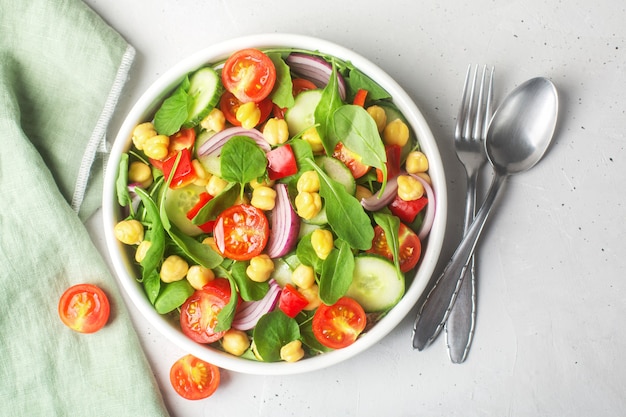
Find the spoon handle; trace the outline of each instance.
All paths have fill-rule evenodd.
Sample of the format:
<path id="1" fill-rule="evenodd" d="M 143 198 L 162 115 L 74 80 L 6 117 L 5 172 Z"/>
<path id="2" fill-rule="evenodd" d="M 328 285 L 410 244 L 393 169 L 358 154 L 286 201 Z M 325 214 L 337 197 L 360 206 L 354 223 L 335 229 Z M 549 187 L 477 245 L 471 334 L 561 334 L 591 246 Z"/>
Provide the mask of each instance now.
<path id="1" fill-rule="evenodd" d="M 493 206 L 508 176 L 502 173 L 496 172 L 484 202 L 471 225 L 442 273 L 438 278 L 419 311 L 414 322 L 412 340 L 414 348 L 421 350 L 431 343 L 438 335 L 444 324 L 454 303 L 479 238 Z"/>

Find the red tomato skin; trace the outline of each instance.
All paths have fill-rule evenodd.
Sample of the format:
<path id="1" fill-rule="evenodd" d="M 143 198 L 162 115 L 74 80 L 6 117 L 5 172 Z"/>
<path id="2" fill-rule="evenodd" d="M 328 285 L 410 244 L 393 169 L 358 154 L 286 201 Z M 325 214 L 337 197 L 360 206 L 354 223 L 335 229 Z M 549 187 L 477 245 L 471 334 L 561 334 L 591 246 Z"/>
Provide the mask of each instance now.
<path id="1" fill-rule="evenodd" d="M 292 81 L 292 95 L 295 97 L 302 92 L 305 91 L 317 89 L 317 87 L 312 81 L 302 78 L 293 78 Z"/>
<path id="2" fill-rule="evenodd" d="M 220 372 L 218 367 L 188 354 L 176 361 L 172 366 L 170 370 L 170 382 L 174 390 L 182 397 L 188 400 L 198 400 L 206 398 L 212 395 L 217 389 L 220 383 Z"/>
<path id="3" fill-rule="evenodd" d="M 401 170 L 401 159 L 402 147 L 398 145 L 389 145 L 385 147 L 387 163 L 386 161 L 387 173 L 387 178 L 388 180 L 393 178 L 400 174 Z M 383 179 L 383 175 L 381 170 L 377 168 L 376 170 L 377 176 L 377 181 L 382 183 Z"/>
<path id="4" fill-rule="evenodd" d="M 58 313 L 62 321 L 65 325 L 78 332 L 87 334 L 96 332 L 102 328 L 108 320 L 110 313 L 110 304 L 108 298 L 102 289 L 92 284 L 77 284 L 67 289 L 62 295 L 59 301 L 58 308 Z"/>
<path id="5" fill-rule="evenodd" d="M 356 179 L 360 178 L 368 172 L 371 166 L 366 165 L 361 162 L 361 157 L 347 148 L 339 141 L 335 148 L 332 156 L 342 162 L 348 167 L 351 172 L 353 177 Z"/>
<path id="6" fill-rule="evenodd" d="M 418 236 L 407 226 L 401 222 L 398 234 L 399 241 L 400 269 L 404 274 L 414 268 L 419 260 L 421 255 L 421 242 Z M 387 244 L 385 235 L 383 229 L 377 224 L 374 228 L 375 234 L 371 248 L 365 252 L 381 255 L 392 261 L 393 261 L 393 255 Z"/>
<path id="7" fill-rule="evenodd" d="M 344 296 L 339 299 L 336 303 L 330 306 L 322 303 L 318 308 L 314 314 L 312 322 L 312 328 L 315 338 L 323 345 L 332 349 L 340 349 L 348 346 L 355 342 L 357 338 L 365 328 L 367 321 L 366 315 L 363 309 L 355 300 Z"/>
<path id="8" fill-rule="evenodd" d="M 226 331 L 216 332 L 214 330 L 217 325 L 217 315 L 226 305 L 229 301 L 231 296 L 230 284 L 228 280 L 223 278 L 217 278 L 204 286 L 201 290 L 197 290 L 181 305 L 180 320 L 181 328 L 184 334 L 193 340 L 199 343 L 212 343 L 220 339 Z"/>
<path id="9" fill-rule="evenodd" d="M 167 157 L 163 160 L 157 160 L 153 158 L 149 158 L 151 164 L 156 168 L 163 171 L 163 167 L 164 161 L 176 155 L 178 151 L 186 148 L 190 149 L 194 146 L 196 137 L 196 131 L 192 128 L 183 128 L 178 132 L 170 136 L 170 142 L 168 148 L 168 153 Z"/>
<path id="10" fill-rule="evenodd" d="M 286 144 L 273 149 L 266 154 L 268 162 L 267 170 L 269 179 L 272 180 L 278 180 L 297 173 L 298 169 L 295 157 L 291 145 Z"/>
<path id="11" fill-rule="evenodd" d="M 279 299 L 278 306 L 282 312 L 289 317 L 292 318 L 296 317 L 308 304 L 309 302 L 294 286 L 290 284 L 286 284 L 282 290 Z"/>
<path id="12" fill-rule="evenodd" d="M 194 207 L 193 207 L 186 213 L 186 217 L 191 221 L 197 215 L 201 208 L 205 206 L 213 197 L 207 192 L 203 192 L 199 194 L 199 200 Z M 198 226 L 204 233 L 212 233 L 215 224 L 215 220 L 210 220 Z"/>
<path id="13" fill-rule="evenodd" d="M 215 243 L 220 253 L 224 256 L 231 259 L 243 261 L 249 260 L 258 255 L 262 252 L 266 245 L 269 237 L 269 223 L 263 211 L 249 204 L 241 204 L 230 207 L 225 210 L 217 217 L 213 232 Z"/>
<path id="14" fill-rule="evenodd" d="M 268 97 L 274 86 L 276 79 L 276 70 L 274 65 L 270 58 L 260 50 L 252 48 L 247 48 L 234 53 L 227 59 L 222 70 L 222 78 L 223 84 L 227 90 L 233 94 L 241 103 L 252 102 L 259 102 Z"/>
<path id="15" fill-rule="evenodd" d="M 392 214 L 398 217 L 404 223 L 408 224 L 412 223 L 417 215 L 428 203 L 428 199 L 424 196 L 418 199 L 409 201 L 402 200 L 397 194 L 394 199 L 388 206 Z"/>
<path id="16" fill-rule="evenodd" d="M 236 117 L 237 108 L 242 104 L 231 92 L 227 91 L 223 93 L 219 103 L 220 109 L 224 114 L 227 121 L 234 126 L 241 126 L 241 122 Z M 274 105 L 271 99 L 267 98 L 257 103 L 256 103 L 261 113 L 259 123 L 256 125 L 258 126 L 265 122 L 269 117 L 273 110 Z"/>
<path id="17" fill-rule="evenodd" d="M 170 182 L 170 188 L 175 189 L 183 187 L 190 184 L 198 178 L 192 163 L 191 152 L 187 147 L 179 151 L 181 156 L 175 171 Z M 166 179 L 168 179 L 175 164 L 178 154 L 175 154 L 163 162 L 162 166 L 162 170 Z"/>

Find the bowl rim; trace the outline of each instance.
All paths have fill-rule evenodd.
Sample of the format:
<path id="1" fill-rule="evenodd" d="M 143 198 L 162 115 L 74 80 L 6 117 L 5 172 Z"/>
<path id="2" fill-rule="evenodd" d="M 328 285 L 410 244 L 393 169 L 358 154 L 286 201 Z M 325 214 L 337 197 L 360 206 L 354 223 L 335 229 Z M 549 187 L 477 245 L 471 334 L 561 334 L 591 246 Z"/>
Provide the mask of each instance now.
<path id="1" fill-rule="evenodd" d="M 433 274 L 442 249 L 446 227 L 447 195 L 445 176 L 443 165 L 436 141 L 424 117 L 413 101 L 400 85 L 378 66 L 357 53 L 335 43 L 315 37 L 285 33 L 266 33 L 239 37 L 213 44 L 183 59 L 157 78 L 139 98 L 126 116 L 116 136 L 108 156 L 103 189 L 102 218 L 106 245 L 117 280 L 143 317 L 159 332 L 178 347 L 197 357 L 225 369 L 242 373 L 262 375 L 290 375 L 322 369 L 339 363 L 364 351 L 380 341 L 397 326 L 412 309 L 423 293 Z M 279 47 L 318 51 L 350 62 L 386 89 L 409 122 L 418 139 L 423 152 L 428 156 L 429 160 L 438 162 L 430 165 L 429 172 L 437 199 L 434 223 L 416 273 L 398 304 L 370 330 L 350 346 L 293 363 L 277 362 L 258 362 L 237 357 L 206 345 L 199 344 L 186 337 L 177 327 L 157 313 L 149 302 L 141 285 L 129 272 L 132 266 L 130 259 L 125 259 L 123 245 L 113 235 L 113 226 L 119 219 L 117 215 L 118 207 L 115 195 L 115 183 L 120 155 L 129 148 L 132 128 L 155 111 L 157 103 L 161 102 L 188 73 L 208 63 L 219 62 L 237 50 L 250 47 L 265 49 Z"/>

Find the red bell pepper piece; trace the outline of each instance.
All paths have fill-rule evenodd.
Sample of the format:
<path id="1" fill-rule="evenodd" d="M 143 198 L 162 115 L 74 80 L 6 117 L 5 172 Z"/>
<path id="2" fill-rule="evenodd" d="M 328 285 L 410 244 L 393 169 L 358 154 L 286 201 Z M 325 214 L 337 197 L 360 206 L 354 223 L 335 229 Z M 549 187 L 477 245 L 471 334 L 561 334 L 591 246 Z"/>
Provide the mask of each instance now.
<path id="1" fill-rule="evenodd" d="M 297 173 L 298 170 L 296 160 L 292 149 L 289 143 L 269 151 L 266 155 L 268 162 L 267 170 L 269 179 L 272 180 L 277 180 Z"/>
<path id="2" fill-rule="evenodd" d="M 201 208 L 205 206 L 213 197 L 207 192 L 203 192 L 199 194 L 199 201 L 186 213 L 186 217 L 191 221 L 197 215 Z M 202 231 L 206 233 L 210 233 L 213 231 L 216 220 L 210 220 L 198 226 Z"/>
<path id="3" fill-rule="evenodd" d="M 368 91 L 364 89 L 359 89 L 356 93 L 352 104 L 362 107 L 364 107 Z"/>
<path id="4" fill-rule="evenodd" d="M 289 317 L 293 318 L 299 313 L 307 306 L 309 302 L 294 286 L 290 284 L 286 284 L 282 290 L 279 299 L 278 307 Z"/>
<path id="5" fill-rule="evenodd" d="M 170 188 L 174 189 L 183 187 L 191 183 L 197 179 L 197 175 L 191 161 L 191 154 L 188 148 L 184 148 L 164 161 L 162 167 L 163 172 L 166 179 L 169 179 L 179 152 L 181 156 L 175 171 L 172 176 L 170 184 Z"/>
<path id="6" fill-rule="evenodd" d="M 387 178 L 388 180 L 398 175 L 401 171 L 401 159 L 402 147 L 399 145 L 387 145 L 385 149 L 387 160 L 386 164 L 387 168 Z M 382 182 L 383 178 L 382 171 L 378 168 L 376 169 L 377 177 L 377 181 Z"/>
<path id="7" fill-rule="evenodd" d="M 412 223 L 417 215 L 428 203 L 428 199 L 424 196 L 418 199 L 410 201 L 406 201 L 402 199 L 396 194 L 395 198 L 388 206 L 393 215 L 397 216 L 403 223 L 410 224 Z"/>

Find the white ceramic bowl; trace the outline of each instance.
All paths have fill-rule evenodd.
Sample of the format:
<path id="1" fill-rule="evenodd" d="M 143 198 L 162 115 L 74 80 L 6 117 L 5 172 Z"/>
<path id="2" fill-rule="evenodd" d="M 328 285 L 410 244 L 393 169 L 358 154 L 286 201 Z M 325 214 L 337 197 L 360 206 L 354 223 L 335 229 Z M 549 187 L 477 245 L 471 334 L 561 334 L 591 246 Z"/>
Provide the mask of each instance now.
<path id="1" fill-rule="evenodd" d="M 378 342 L 392 331 L 413 307 L 423 292 L 432 275 L 440 254 L 446 225 L 447 200 L 444 170 L 436 142 L 422 114 L 404 90 L 380 68 L 356 53 L 333 43 L 315 38 L 289 34 L 267 34 L 238 38 L 217 44 L 204 49 L 185 59 L 158 78 L 138 100 L 123 123 L 113 145 L 107 166 L 103 198 L 103 216 L 106 244 L 118 279 L 131 300 L 148 322 L 176 345 L 197 357 L 223 368 L 243 373 L 269 375 L 295 374 L 324 368 L 352 357 Z M 206 64 L 223 60 L 233 52 L 247 47 L 265 48 L 282 47 L 321 51 L 352 63 L 388 91 L 396 104 L 408 120 L 417 137 L 423 151 L 429 159 L 429 171 L 437 201 L 437 206 L 434 224 L 425 244 L 420 265 L 403 298 L 392 310 L 369 331 L 348 347 L 292 363 L 281 362 L 265 363 L 236 357 L 209 346 L 196 343 L 183 334 L 178 323 L 158 314 L 148 300 L 140 283 L 136 282 L 136 271 L 124 245 L 117 241 L 113 234 L 113 227 L 120 219 L 120 212 L 115 195 L 115 181 L 120 156 L 130 148 L 132 130 L 139 123 L 149 119 L 169 92 L 190 72 Z M 404 335 L 409 343 L 409 335 Z"/>

